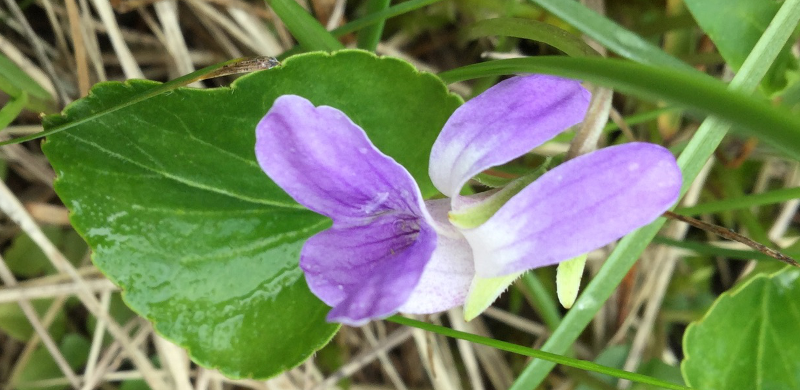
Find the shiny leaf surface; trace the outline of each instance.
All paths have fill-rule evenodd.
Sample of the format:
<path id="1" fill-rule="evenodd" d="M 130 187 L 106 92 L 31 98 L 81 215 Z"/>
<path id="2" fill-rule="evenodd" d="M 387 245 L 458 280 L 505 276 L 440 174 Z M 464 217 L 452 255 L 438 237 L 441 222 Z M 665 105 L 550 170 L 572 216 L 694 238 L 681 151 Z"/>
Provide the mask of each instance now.
<path id="1" fill-rule="evenodd" d="M 696 389 L 730 389 L 783 390 L 800 389 L 800 360 L 796 359 L 800 351 L 800 339 L 797 335 L 797 325 L 800 321 L 800 269 L 788 268 L 769 276 L 763 275 L 751 279 L 732 291 L 724 294 L 718 299 L 703 319 L 691 325 L 685 334 L 683 344 L 686 357 L 682 364 L 682 371 L 687 384 Z"/>
<path id="2" fill-rule="evenodd" d="M 43 147 L 58 175 L 56 191 L 72 213 L 72 222 L 94 251 L 94 263 L 125 290 L 125 301 L 136 311 L 153 321 L 159 332 L 188 349 L 199 364 L 220 368 L 228 377 L 268 377 L 296 365 L 327 342 L 338 327 L 323 321 L 328 308 L 310 293 L 297 263 L 304 240 L 329 225 L 329 221 L 299 206 L 263 173 L 254 157 L 254 127 L 279 95 L 301 94 L 317 105 L 330 105 L 343 111 L 366 130 L 376 146 L 405 166 L 418 181 L 425 195 L 435 192 L 427 176 L 427 155 L 444 122 L 461 102 L 433 75 L 419 73 L 405 62 L 356 51 L 344 51 L 333 55 L 313 53 L 290 58 L 283 66 L 242 77 L 229 88 L 199 90 L 184 88 L 137 103 L 49 137 Z M 144 81 L 98 84 L 88 97 L 69 106 L 63 116 L 47 118 L 47 128 L 85 117 L 118 104 L 160 84 Z"/>

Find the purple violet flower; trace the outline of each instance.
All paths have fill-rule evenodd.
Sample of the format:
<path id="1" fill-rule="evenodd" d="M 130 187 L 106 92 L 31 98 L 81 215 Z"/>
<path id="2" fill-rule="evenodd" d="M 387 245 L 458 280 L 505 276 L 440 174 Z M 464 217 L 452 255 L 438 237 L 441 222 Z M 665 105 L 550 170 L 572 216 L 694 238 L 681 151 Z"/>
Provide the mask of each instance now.
<path id="1" fill-rule="evenodd" d="M 464 304 L 473 279 L 502 276 L 561 262 L 605 245 L 654 220 L 678 199 L 682 177 L 672 154 L 661 146 L 644 143 L 631 143 L 605 148 L 563 163 L 519 191 L 483 223 L 473 228 L 458 228 L 449 221 L 448 213 L 463 211 L 489 201 L 484 194 L 466 198 L 458 194 L 470 178 L 487 169 L 515 159 L 583 120 L 591 96 L 577 81 L 538 74 L 507 79 L 460 106 L 448 120 L 431 151 L 429 174 L 435 186 L 451 199 L 424 201 L 415 180 L 403 167 L 374 147 L 363 130 L 336 108 L 315 105 L 296 95 L 281 95 L 257 126 L 256 156 L 264 172 L 300 204 L 333 220 L 332 227 L 311 237 L 302 248 L 300 263 L 311 291 L 332 308 L 326 319 L 354 326 L 399 312 L 418 314 L 438 312 Z"/>

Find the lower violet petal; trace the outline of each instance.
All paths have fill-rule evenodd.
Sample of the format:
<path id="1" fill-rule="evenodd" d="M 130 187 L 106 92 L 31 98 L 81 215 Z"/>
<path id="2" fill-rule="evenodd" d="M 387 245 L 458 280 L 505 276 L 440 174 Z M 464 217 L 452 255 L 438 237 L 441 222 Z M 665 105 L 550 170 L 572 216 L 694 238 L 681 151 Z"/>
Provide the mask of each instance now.
<path id="1" fill-rule="evenodd" d="M 328 315 L 328 320 L 355 326 L 362 325 L 372 319 L 384 318 L 398 311 L 399 307 L 404 304 L 418 283 L 436 245 L 436 233 L 426 224 L 413 216 L 392 213 L 376 218 L 368 224 L 360 226 L 333 227 L 310 238 L 305 244 L 301 252 L 300 266 L 305 272 L 306 279 L 312 292 L 333 308 Z"/>
<path id="2" fill-rule="evenodd" d="M 671 153 L 661 146 L 643 143 L 631 143 L 603 149 L 571 160 L 548 172 L 512 198 L 486 222 L 476 228 L 462 231 L 474 250 L 476 273 L 482 277 L 494 277 L 557 263 L 601 247 L 656 219 L 678 199 L 681 186 L 681 173 Z"/>

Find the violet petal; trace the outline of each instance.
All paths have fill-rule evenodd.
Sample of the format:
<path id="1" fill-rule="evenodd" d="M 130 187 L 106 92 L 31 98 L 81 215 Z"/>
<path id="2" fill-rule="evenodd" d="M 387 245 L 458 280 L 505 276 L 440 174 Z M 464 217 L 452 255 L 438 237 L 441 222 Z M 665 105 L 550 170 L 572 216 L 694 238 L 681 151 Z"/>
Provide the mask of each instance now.
<path id="1" fill-rule="evenodd" d="M 377 218 L 366 225 L 341 228 L 335 227 L 319 233 L 306 242 L 301 253 L 300 266 L 304 271 L 309 286 L 312 292 L 333 308 L 328 315 L 328 321 L 360 326 L 373 319 L 384 318 L 396 312 L 409 298 L 419 281 L 437 243 L 436 234 L 428 225 L 419 226 L 413 219 L 404 219 L 394 215 L 388 214 Z"/>
<path id="2" fill-rule="evenodd" d="M 455 198 L 467 180 L 488 168 L 503 164 L 526 153 L 582 120 L 588 107 L 590 95 L 577 81 L 546 75 L 530 75 L 511 78 L 501 82 L 459 107 L 449 119 L 433 146 L 430 159 L 429 174 L 435 186 L 448 197 Z"/>
<path id="3" fill-rule="evenodd" d="M 270 178 L 298 202 L 310 209 L 333 219 L 333 227 L 310 238 L 303 247 L 300 263 L 312 292 L 332 307 L 328 320 L 354 325 L 392 314 L 405 302 L 418 282 L 436 244 L 436 236 L 415 181 L 403 167 L 374 147 L 363 130 L 337 109 L 325 106 L 316 107 L 300 96 L 286 95 L 278 98 L 256 128 L 256 156 L 260 165 Z"/>
<path id="4" fill-rule="evenodd" d="M 406 302 L 399 308 L 399 312 L 414 314 L 428 314 L 444 311 L 463 304 L 468 293 L 470 285 L 474 277 L 474 268 L 471 248 L 460 232 L 447 222 L 447 214 L 450 208 L 450 199 L 438 199 L 425 202 L 430 214 L 439 226 L 443 234 L 438 234 L 436 247 L 425 269 L 419 282 Z"/>
<path id="5" fill-rule="evenodd" d="M 681 186 L 681 173 L 671 153 L 661 146 L 644 143 L 630 143 L 623 145 L 605 148 L 569 161 L 548 172 L 512 198 L 486 222 L 477 228 L 462 231 L 473 249 L 477 274 L 482 277 L 494 277 L 557 263 L 601 247 L 656 219 L 678 199 Z"/>
<path id="6" fill-rule="evenodd" d="M 354 123 L 340 110 L 326 106 L 315 107 L 307 99 L 293 95 L 284 95 L 275 100 L 271 109 L 258 124 L 256 130 L 256 156 L 260 165 L 270 178 L 299 203 L 312 210 L 342 223 L 352 220 L 356 222 L 388 210 L 404 210 L 416 215 L 422 215 L 424 207 L 417 184 L 404 167 L 375 148 L 363 130 Z"/>

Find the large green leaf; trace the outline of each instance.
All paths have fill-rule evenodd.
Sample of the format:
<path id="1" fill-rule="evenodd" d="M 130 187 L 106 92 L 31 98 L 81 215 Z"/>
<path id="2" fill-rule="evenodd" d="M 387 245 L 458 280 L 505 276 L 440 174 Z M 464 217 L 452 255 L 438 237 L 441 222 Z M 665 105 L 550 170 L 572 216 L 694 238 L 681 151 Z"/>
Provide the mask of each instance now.
<path id="1" fill-rule="evenodd" d="M 344 51 L 333 55 L 313 53 L 290 58 L 283 66 L 241 78 L 230 87 L 207 90 L 181 89 L 140 102 L 49 137 L 43 147 L 58 175 L 56 190 L 72 213 L 72 223 L 93 248 L 95 264 L 124 289 L 126 302 L 136 311 L 154 321 L 157 331 L 189 349 L 194 359 L 203 365 L 216 367 L 233 377 L 266 377 L 296 365 L 328 341 L 338 327 L 324 322 L 328 308 L 309 292 L 297 263 L 304 239 L 329 225 L 326 219 L 302 208 L 266 177 L 254 160 L 254 127 L 279 95 L 298 94 L 318 105 L 329 105 L 342 110 L 366 130 L 376 146 L 405 166 L 418 181 L 424 194 L 435 192 L 427 176 L 428 153 L 444 122 L 461 102 L 433 75 L 420 73 L 401 60 L 376 57 L 363 51 Z M 70 106 L 62 117 L 48 118 L 46 128 L 102 111 L 160 84 L 146 81 L 97 85 L 88 97 Z"/>
<path id="2" fill-rule="evenodd" d="M 759 390 L 783 390 L 800 389 L 800 338 L 797 333 L 800 322 L 800 269 L 789 268 L 769 276 L 760 276 L 752 279 L 730 292 L 723 294 L 715 303 L 703 319 L 691 325 L 685 334 L 683 343 L 686 357 L 682 364 L 684 379 L 694 388 L 708 390 L 734 390 L 738 389 Z"/>
<path id="3" fill-rule="evenodd" d="M 735 70 L 739 69 L 780 8 L 781 2 L 771 0 L 684 0 L 687 6 L 698 23 L 715 44 L 718 50 L 723 57 Z M 792 56 L 788 44 L 772 66 L 764 79 L 763 84 L 770 90 L 780 89 L 786 85 L 786 71 L 791 68 L 796 68 L 797 60 Z"/>

